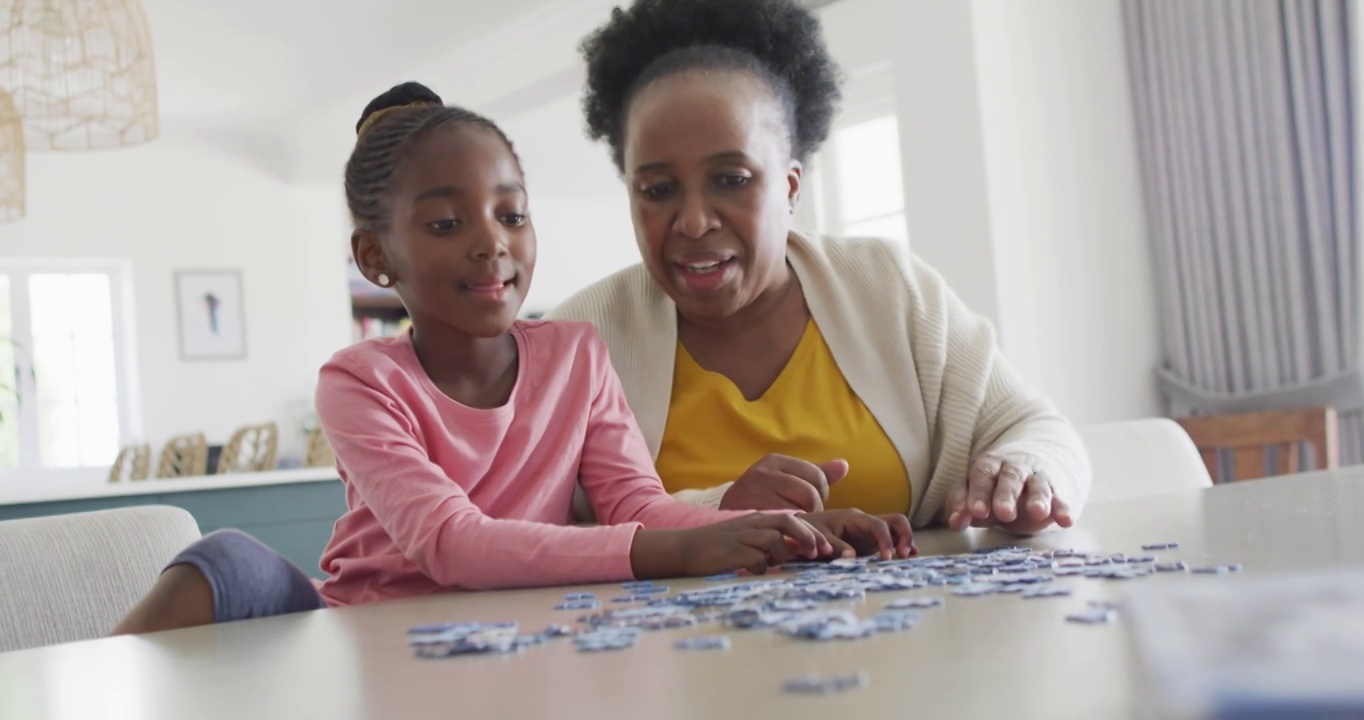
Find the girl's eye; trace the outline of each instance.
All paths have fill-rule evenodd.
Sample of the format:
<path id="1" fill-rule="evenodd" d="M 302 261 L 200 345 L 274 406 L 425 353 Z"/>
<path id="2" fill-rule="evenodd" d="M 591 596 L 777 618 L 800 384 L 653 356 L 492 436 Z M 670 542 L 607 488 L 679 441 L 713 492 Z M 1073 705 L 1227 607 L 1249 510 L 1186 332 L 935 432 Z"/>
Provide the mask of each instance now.
<path id="1" fill-rule="evenodd" d="M 726 174 L 719 177 L 719 183 L 723 186 L 730 188 L 735 188 L 742 187 L 748 183 L 750 179 L 748 176 L 740 174 Z"/>
<path id="2" fill-rule="evenodd" d="M 672 183 L 661 183 L 659 184 L 643 188 L 642 192 L 647 198 L 656 200 L 664 198 L 671 194 L 674 188 Z"/>
<path id="3" fill-rule="evenodd" d="M 447 218 L 428 223 L 427 226 L 433 230 L 439 232 L 452 232 L 459 224 L 460 220 L 452 218 Z"/>
<path id="4" fill-rule="evenodd" d="M 502 216 L 502 222 L 506 225 L 512 227 L 522 227 L 527 223 L 528 219 L 527 215 L 516 213 L 512 213 Z"/>

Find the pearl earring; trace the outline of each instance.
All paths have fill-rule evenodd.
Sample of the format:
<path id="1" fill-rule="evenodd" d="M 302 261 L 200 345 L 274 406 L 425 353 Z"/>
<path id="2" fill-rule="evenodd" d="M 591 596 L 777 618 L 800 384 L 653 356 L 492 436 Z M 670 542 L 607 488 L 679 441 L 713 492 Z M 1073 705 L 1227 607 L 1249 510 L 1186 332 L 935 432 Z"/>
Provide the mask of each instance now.
<path id="1" fill-rule="evenodd" d="M 377 281 L 380 286 L 385 288 L 389 287 L 391 283 L 391 279 L 388 274 L 384 273 L 380 273 L 377 278 Z"/>

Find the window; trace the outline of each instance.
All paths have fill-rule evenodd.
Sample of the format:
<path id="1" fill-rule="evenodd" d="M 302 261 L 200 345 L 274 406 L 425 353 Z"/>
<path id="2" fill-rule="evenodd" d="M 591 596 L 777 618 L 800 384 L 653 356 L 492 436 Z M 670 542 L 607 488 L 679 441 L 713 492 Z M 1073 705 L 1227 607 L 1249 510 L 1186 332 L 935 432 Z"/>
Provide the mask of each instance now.
<path id="1" fill-rule="evenodd" d="M 897 119 L 891 114 L 840 128 L 835 130 L 830 149 L 826 153 L 827 180 L 830 184 L 823 194 L 833 205 L 826 214 L 836 234 L 844 236 L 875 236 L 908 242 Z"/>
<path id="2" fill-rule="evenodd" d="M 75 262 L 21 263 L 0 260 L 0 471 L 103 467 L 111 464 L 124 440 L 136 434 L 129 414 L 129 369 L 122 321 L 125 268 L 116 263 Z"/>
<path id="3" fill-rule="evenodd" d="M 822 151 L 813 160 L 808 177 L 813 185 L 813 214 L 802 219 L 823 232 L 837 236 L 871 236 L 908 242 L 898 122 L 896 112 L 893 69 L 887 64 L 870 66 L 851 77 L 845 88 L 847 103 Z"/>

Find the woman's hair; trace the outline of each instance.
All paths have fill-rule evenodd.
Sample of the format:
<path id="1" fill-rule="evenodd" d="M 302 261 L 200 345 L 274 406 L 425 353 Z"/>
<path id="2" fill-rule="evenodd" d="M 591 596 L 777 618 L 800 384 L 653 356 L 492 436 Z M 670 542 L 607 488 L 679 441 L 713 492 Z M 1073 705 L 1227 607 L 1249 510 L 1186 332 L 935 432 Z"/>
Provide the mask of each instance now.
<path id="1" fill-rule="evenodd" d="M 438 95 L 420 83 L 407 82 L 394 87 L 372 100 L 365 108 L 356 126 L 357 140 L 345 169 L 345 189 L 348 206 L 356 229 L 373 231 L 386 229 L 391 210 L 387 205 L 395 176 L 403 161 L 420 140 L 439 128 L 461 124 L 468 124 L 494 131 L 515 155 L 514 148 L 503 132 L 491 121 L 466 109 L 445 106 Z"/>
<path id="2" fill-rule="evenodd" d="M 803 162 L 827 139 L 840 96 L 840 72 L 825 46 L 817 17 L 793 0 L 635 0 L 628 10 L 614 9 L 610 20 L 582 41 L 581 52 L 587 64 L 586 93 L 582 103 L 591 140 L 607 139 L 618 169 L 623 168 L 623 135 L 627 107 L 634 94 L 654 80 L 688 70 L 742 70 L 752 72 L 767 83 L 785 110 L 792 155 Z"/>

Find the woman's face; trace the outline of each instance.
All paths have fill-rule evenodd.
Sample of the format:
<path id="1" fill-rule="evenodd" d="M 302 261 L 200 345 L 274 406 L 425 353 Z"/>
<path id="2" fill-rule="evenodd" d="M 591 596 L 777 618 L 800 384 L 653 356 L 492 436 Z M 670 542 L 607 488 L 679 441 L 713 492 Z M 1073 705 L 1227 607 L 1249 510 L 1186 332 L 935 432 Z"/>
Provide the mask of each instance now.
<path id="1" fill-rule="evenodd" d="M 791 213 L 799 191 L 801 164 L 791 158 L 789 131 L 781 103 L 763 79 L 744 71 L 688 71 L 657 80 L 640 91 L 627 107 L 623 159 L 636 235 L 646 268 L 676 304 L 684 319 L 721 320 L 741 311 L 765 292 L 782 284 L 787 276 L 785 257 Z"/>

